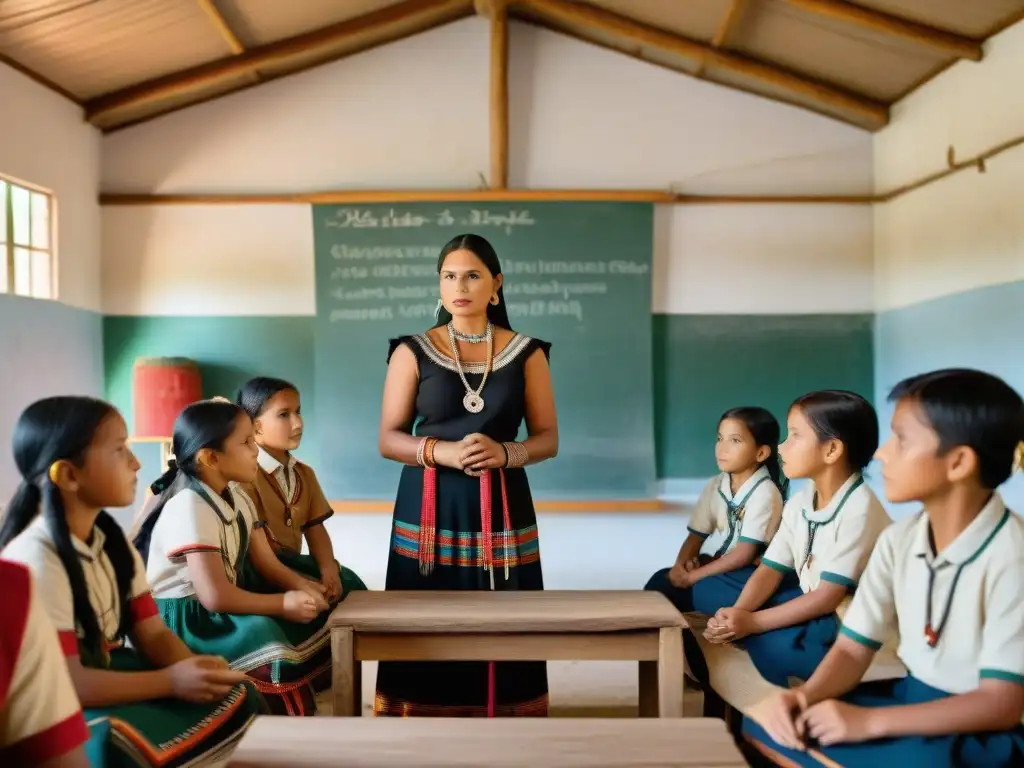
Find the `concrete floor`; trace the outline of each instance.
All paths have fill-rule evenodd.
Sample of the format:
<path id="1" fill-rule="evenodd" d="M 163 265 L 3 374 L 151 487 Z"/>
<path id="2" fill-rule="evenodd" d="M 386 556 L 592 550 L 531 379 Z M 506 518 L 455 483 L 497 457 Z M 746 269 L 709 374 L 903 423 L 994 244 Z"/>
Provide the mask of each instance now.
<path id="1" fill-rule="evenodd" d="M 550 717 L 619 717 L 632 718 L 637 716 L 637 666 L 635 662 L 549 662 Z M 371 716 L 376 674 L 376 662 L 366 662 L 363 668 L 363 716 Z M 703 698 L 702 693 L 687 686 L 684 697 L 684 717 L 701 717 Z M 318 715 L 331 715 L 329 694 L 318 699 Z"/>

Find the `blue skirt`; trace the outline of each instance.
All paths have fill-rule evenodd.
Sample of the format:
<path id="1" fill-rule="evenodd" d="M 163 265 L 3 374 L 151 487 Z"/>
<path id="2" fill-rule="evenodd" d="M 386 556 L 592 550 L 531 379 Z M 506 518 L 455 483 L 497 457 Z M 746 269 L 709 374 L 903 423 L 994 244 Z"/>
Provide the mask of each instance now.
<path id="1" fill-rule="evenodd" d="M 989 733 L 920 737 L 912 736 L 822 747 L 811 746 L 827 758 L 846 768 L 887 768 L 891 766 L 924 766 L 928 768 L 1006 768 L 1024 765 L 1024 724 L 1009 731 Z M 882 707 L 918 704 L 943 698 L 950 695 L 909 676 L 898 680 L 879 681 L 863 684 L 841 699 L 845 702 L 863 707 Z M 744 718 L 742 728 L 744 736 L 756 746 L 762 746 L 798 765 L 819 768 L 823 764 L 806 753 L 777 745 L 761 727 L 748 718 Z"/>
<path id="2" fill-rule="evenodd" d="M 839 623 L 834 613 L 800 624 L 746 637 L 737 643 L 747 651 L 754 665 L 765 680 L 779 686 L 788 687 L 790 676 L 807 681 L 834 643 L 838 634 Z M 712 617 L 720 608 L 733 606 L 747 582 L 756 569 L 752 566 L 700 580 L 693 588 L 693 610 Z M 777 606 L 804 595 L 794 574 L 787 575 L 774 594 L 763 604 L 762 609 Z M 687 645 L 687 656 L 692 670 L 702 684 L 707 681 L 700 678 L 701 670 L 706 668 L 703 658 L 695 659 L 693 653 L 700 653 L 698 643 L 690 641 Z"/>

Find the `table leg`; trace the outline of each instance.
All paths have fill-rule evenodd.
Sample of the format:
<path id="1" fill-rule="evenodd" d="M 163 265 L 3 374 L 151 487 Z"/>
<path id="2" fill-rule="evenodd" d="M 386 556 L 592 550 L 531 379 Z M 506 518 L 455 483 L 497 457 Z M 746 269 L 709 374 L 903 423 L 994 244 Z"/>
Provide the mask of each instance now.
<path id="1" fill-rule="evenodd" d="M 659 658 L 657 663 L 658 715 L 662 718 L 681 718 L 683 713 L 684 664 L 683 659 L 682 629 L 677 627 L 660 628 L 659 639 Z"/>
<path id="2" fill-rule="evenodd" d="M 333 715 L 349 717 L 361 715 L 357 702 L 361 702 L 361 691 L 359 687 L 359 676 L 355 668 L 356 662 L 354 656 L 354 631 L 349 627 L 336 627 L 331 629 Z"/>
<path id="3" fill-rule="evenodd" d="M 639 661 L 639 697 L 638 716 L 642 718 L 658 718 L 659 701 L 658 688 L 658 663 L 654 661 Z"/>

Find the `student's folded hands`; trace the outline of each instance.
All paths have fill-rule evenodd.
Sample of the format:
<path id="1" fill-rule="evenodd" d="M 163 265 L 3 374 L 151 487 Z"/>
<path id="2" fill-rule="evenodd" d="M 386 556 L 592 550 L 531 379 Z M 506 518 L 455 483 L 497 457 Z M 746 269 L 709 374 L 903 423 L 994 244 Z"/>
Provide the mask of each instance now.
<path id="1" fill-rule="evenodd" d="M 733 607 L 719 609 L 714 616 L 709 619 L 704 632 L 705 639 L 713 643 L 727 643 L 746 637 L 754 632 L 754 621 L 752 612 Z"/>
<path id="2" fill-rule="evenodd" d="M 313 599 L 318 610 L 322 612 L 329 609 L 329 600 L 327 594 L 327 587 L 322 583 L 309 580 L 304 580 L 300 588 L 309 594 Z"/>
<path id="3" fill-rule="evenodd" d="M 783 747 L 800 751 L 819 746 L 825 747 L 841 743 L 860 742 L 873 738 L 870 720 L 872 710 L 832 699 L 809 705 L 806 696 L 800 688 L 777 692 L 756 705 L 750 711 L 750 717 L 760 724 L 774 741 Z"/>

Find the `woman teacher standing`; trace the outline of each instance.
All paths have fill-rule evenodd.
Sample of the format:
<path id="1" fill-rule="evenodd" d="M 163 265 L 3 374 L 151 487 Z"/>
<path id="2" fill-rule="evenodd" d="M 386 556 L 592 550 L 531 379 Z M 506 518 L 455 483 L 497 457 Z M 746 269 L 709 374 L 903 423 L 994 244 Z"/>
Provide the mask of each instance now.
<path id="1" fill-rule="evenodd" d="M 380 450 L 384 457 L 404 464 L 397 495 L 386 582 L 387 590 L 541 590 L 543 586 L 535 512 L 524 467 L 555 456 L 558 445 L 557 423 L 548 360 L 550 344 L 512 331 L 503 297 L 501 268 L 493 247 L 482 236 L 459 235 L 443 247 L 438 262 L 440 285 L 439 324 L 425 333 L 392 340 L 383 398 Z M 375 711 L 378 716 L 543 716 L 547 714 L 547 676 L 544 662 L 383 662 L 379 665 Z M 524 418 L 530 435 L 524 442 L 515 442 Z"/>

